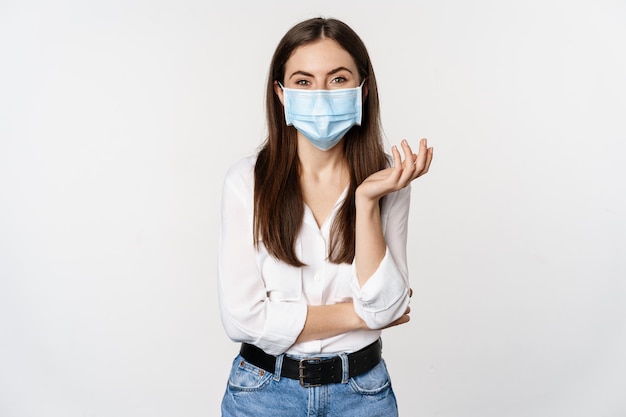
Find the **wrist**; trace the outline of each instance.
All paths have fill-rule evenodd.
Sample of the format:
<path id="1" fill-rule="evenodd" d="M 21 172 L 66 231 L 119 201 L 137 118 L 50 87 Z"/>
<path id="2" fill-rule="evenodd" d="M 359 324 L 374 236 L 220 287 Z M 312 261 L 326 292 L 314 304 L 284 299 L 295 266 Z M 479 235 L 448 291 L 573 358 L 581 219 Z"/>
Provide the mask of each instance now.
<path id="1" fill-rule="evenodd" d="M 345 303 L 345 307 L 349 309 L 349 310 L 345 316 L 350 317 L 349 326 L 351 330 L 364 330 L 368 329 L 366 324 L 363 319 L 362 320 L 355 311 L 353 302 L 348 302 L 350 303 Z"/>
<path id="2" fill-rule="evenodd" d="M 356 330 L 369 330 L 369 329 L 364 320 L 356 314 L 356 311 L 354 314 L 355 317 L 354 326 L 355 331 Z"/>
<path id="3" fill-rule="evenodd" d="M 355 195 L 355 205 L 357 209 L 364 210 L 372 210 L 379 207 L 378 206 L 380 198 L 372 198 L 367 196 L 359 195 L 357 192 Z"/>

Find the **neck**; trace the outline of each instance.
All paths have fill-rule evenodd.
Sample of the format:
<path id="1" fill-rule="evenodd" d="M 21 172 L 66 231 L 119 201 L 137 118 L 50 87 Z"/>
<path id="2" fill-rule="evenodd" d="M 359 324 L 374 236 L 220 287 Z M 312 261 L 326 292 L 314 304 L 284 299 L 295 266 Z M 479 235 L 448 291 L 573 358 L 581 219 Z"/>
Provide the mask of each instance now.
<path id="1" fill-rule="evenodd" d="M 346 160 L 343 147 L 341 142 L 329 150 L 325 151 L 318 149 L 313 145 L 303 136 L 298 131 L 298 157 L 302 174 L 307 175 L 311 174 L 318 175 L 325 173 L 331 174 L 344 171 L 347 167 Z"/>

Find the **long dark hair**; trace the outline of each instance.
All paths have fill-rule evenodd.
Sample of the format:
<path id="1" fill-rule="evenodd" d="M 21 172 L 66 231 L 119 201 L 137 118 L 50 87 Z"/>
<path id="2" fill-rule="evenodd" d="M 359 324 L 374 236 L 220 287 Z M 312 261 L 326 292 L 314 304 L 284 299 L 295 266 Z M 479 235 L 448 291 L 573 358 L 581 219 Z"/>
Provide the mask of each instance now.
<path id="1" fill-rule="evenodd" d="M 254 241 L 256 246 L 262 243 L 270 254 L 279 260 L 296 267 L 304 265 L 297 256 L 294 248 L 304 213 L 304 205 L 299 180 L 299 167 L 297 155 L 297 135 L 295 127 L 286 125 L 283 106 L 274 90 L 274 81 L 284 82 L 285 64 L 295 49 L 303 45 L 325 38 L 333 39 L 350 54 L 356 63 L 361 81 L 365 80 L 367 96 L 363 104 L 363 115 L 361 125 L 352 127 L 342 141 L 351 176 L 348 194 L 332 223 L 329 246 L 329 261 L 336 263 L 352 263 L 355 252 L 355 226 L 356 210 L 354 196 L 357 186 L 371 174 L 386 167 L 387 163 L 382 142 L 377 85 L 369 55 L 361 39 L 348 25 L 336 19 L 314 18 L 302 22 L 291 28 L 280 41 L 272 58 L 266 92 L 266 103 L 268 136 L 258 154 L 255 169 L 254 208 Z"/>

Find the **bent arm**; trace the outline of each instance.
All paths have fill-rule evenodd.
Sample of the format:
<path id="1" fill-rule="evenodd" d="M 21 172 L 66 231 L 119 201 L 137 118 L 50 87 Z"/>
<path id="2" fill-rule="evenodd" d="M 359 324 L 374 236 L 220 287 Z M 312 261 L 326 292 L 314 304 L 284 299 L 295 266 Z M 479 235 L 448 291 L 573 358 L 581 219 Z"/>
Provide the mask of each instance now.
<path id="1" fill-rule="evenodd" d="M 356 209 L 356 233 L 353 288 L 355 310 L 371 329 L 383 328 L 397 320 L 407 311 L 410 293 L 406 255 L 406 243 L 410 197 L 410 183 L 421 175 L 427 173 L 433 156 L 432 148 L 427 148 L 427 140 L 421 139 L 418 154 L 414 154 L 406 140 L 401 141 L 405 157 L 403 162 L 397 147 L 392 148 L 394 166 L 370 175 L 357 189 L 355 197 Z M 378 201 L 385 196 L 382 213 L 379 209 Z"/>
<path id="2" fill-rule="evenodd" d="M 383 212 L 379 215 L 381 227 L 380 232 L 383 236 L 382 250 L 383 254 L 382 259 L 375 265 L 370 266 L 373 270 L 363 284 L 359 270 L 358 261 L 356 257 L 353 266 L 353 274 L 352 285 L 354 307 L 358 316 L 362 318 L 370 329 L 380 329 L 386 327 L 406 314 L 410 296 L 410 288 L 406 252 L 406 246 L 410 200 L 410 186 L 399 191 L 388 195 L 383 205 Z"/>
<path id="3" fill-rule="evenodd" d="M 218 264 L 218 296 L 222 323 L 227 334 L 233 341 L 251 343 L 271 354 L 281 354 L 293 345 L 304 326 L 307 315 L 307 304 L 296 296 L 284 301 L 274 301 L 269 298 L 258 259 L 258 253 L 254 246 L 252 237 L 253 195 L 253 161 L 243 160 L 229 171 L 225 177 L 222 199 Z"/>
<path id="4" fill-rule="evenodd" d="M 304 327 L 301 332 L 296 341 L 298 343 L 327 338 L 361 329 L 368 329 L 365 323 L 356 313 L 352 302 L 329 305 L 313 306 L 308 306 L 306 319 Z"/>
<path id="5" fill-rule="evenodd" d="M 356 202 L 355 243 L 355 264 L 357 277 L 361 286 L 365 284 L 372 275 L 376 272 L 386 253 L 386 244 L 383 232 L 381 216 L 378 200 L 373 200 L 366 198 L 359 198 L 357 195 Z"/>
<path id="6" fill-rule="evenodd" d="M 395 145 L 392 149 L 393 166 L 374 173 L 364 180 L 357 188 L 355 195 L 356 212 L 355 263 L 359 284 L 364 285 L 383 260 L 386 250 L 386 241 L 384 236 L 379 207 L 380 199 L 391 193 L 408 188 L 411 182 L 428 171 L 433 155 L 432 148 L 427 148 L 426 139 L 421 139 L 419 147 L 419 153 L 414 155 L 406 139 L 401 142 L 405 157 L 404 161 Z"/>

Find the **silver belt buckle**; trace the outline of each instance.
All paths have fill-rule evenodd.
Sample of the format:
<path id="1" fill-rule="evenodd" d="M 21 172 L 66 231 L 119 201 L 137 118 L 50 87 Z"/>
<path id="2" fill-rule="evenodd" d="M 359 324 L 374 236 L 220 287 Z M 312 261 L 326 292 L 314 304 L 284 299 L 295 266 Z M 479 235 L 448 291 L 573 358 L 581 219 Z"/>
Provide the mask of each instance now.
<path id="1" fill-rule="evenodd" d="M 314 387 L 318 387 L 322 385 L 321 383 L 317 383 L 317 384 L 305 382 L 305 378 L 304 371 L 306 368 L 306 364 L 317 364 L 321 363 L 324 359 L 317 357 L 311 358 L 304 358 L 299 361 L 299 382 L 301 386 L 307 388 Z"/>

